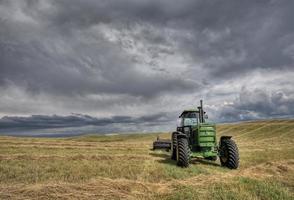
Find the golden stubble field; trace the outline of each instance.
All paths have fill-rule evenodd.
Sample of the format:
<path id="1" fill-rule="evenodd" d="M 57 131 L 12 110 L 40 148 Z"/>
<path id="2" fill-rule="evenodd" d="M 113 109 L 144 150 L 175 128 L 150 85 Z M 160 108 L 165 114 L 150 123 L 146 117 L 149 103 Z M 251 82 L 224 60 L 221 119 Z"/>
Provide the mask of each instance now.
<path id="1" fill-rule="evenodd" d="M 192 165 L 187 170 L 176 166 L 175 162 L 170 160 L 168 151 L 151 151 L 152 142 L 158 134 L 136 134 L 104 136 L 98 136 L 92 135 L 68 138 L 27 138 L 0 136 L 0 199 L 260 199 L 264 200 L 271 199 L 294 199 L 294 120 L 266 120 L 268 121 L 247 122 L 235 124 L 225 124 L 217 126 L 218 136 L 230 134 L 239 146 L 240 158 L 240 167 L 237 171 L 220 167 L 219 161 L 213 162 L 202 160 L 194 160 Z M 161 138 L 169 138 L 169 133 L 160 133 Z"/>

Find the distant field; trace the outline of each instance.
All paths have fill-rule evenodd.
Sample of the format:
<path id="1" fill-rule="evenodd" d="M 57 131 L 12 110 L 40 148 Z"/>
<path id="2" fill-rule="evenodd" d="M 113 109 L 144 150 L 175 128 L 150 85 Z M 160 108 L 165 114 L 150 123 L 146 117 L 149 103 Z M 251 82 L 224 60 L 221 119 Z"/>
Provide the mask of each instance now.
<path id="1" fill-rule="evenodd" d="M 0 137 L 0 199 L 259 199 L 263 200 L 272 199 L 294 199 L 294 120 L 271 120 L 267 121 L 249 122 L 237 124 L 217 125 L 218 136 L 229 134 L 233 136 L 239 147 L 240 155 L 240 168 L 236 170 L 230 170 L 219 166 L 219 161 L 211 162 L 196 159 L 189 168 L 185 169 L 176 166 L 175 162 L 169 159 L 169 153 L 164 151 L 150 151 L 152 142 L 158 134 L 115 135 L 111 136 L 86 136 L 67 138 L 40 138 Z M 169 133 L 161 133 L 161 138 L 169 138 Z"/>

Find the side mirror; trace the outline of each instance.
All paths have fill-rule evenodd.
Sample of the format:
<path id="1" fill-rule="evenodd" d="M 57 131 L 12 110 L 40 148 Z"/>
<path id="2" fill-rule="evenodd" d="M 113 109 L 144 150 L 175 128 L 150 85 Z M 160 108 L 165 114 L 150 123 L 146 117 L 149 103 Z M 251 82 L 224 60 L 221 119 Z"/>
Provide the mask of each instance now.
<path id="1" fill-rule="evenodd" d="M 208 119 L 208 115 L 206 113 L 204 116 L 204 119 Z"/>

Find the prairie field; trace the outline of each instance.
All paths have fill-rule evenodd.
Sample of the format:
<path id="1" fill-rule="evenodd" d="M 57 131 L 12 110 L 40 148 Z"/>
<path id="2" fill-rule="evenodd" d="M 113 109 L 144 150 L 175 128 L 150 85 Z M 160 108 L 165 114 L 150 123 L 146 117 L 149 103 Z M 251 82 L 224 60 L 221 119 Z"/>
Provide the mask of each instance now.
<path id="1" fill-rule="evenodd" d="M 151 151 L 153 141 L 159 134 L 161 138 L 170 138 L 170 133 L 130 134 L 125 134 L 104 136 L 92 135 L 64 138 L 41 138 L 0 136 L 0 199 L 197 199 L 258 199 L 262 200 L 275 199 L 294 199 L 294 120 L 267 120 L 261 121 L 217 125 L 218 138 L 222 135 L 232 135 L 239 147 L 240 159 L 240 167 L 236 170 L 231 170 L 221 167 L 218 160 L 214 162 L 199 159 L 193 161 L 189 168 L 183 168 L 177 167 L 175 161 L 170 160 L 170 153 L 165 151 Z"/>

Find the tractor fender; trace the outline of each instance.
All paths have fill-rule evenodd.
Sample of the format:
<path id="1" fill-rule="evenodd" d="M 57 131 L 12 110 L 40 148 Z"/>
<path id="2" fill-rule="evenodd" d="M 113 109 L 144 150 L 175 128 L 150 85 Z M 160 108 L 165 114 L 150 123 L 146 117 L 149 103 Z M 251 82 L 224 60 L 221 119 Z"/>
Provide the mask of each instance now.
<path id="1" fill-rule="evenodd" d="M 233 137 L 231 136 L 221 136 L 219 143 L 219 146 L 221 146 L 223 140 L 230 139 Z"/>
<path id="2" fill-rule="evenodd" d="M 187 138 L 187 135 L 181 132 L 178 132 L 177 137 L 177 139 L 182 138 Z"/>
<path id="3" fill-rule="evenodd" d="M 177 131 L 176 131 L 172 133 L 172 137 L 174 135 L 177 135 L 184 134 L 184 133 Z"/>
<path id="4" fill-rule="evenodd" d="M 225 135 L 223 136 L 221 136 L 221 140 L 230 139 L 234 136 Z"/>

